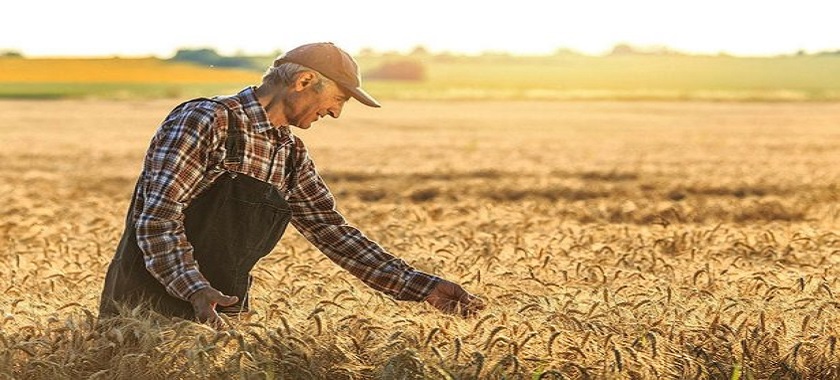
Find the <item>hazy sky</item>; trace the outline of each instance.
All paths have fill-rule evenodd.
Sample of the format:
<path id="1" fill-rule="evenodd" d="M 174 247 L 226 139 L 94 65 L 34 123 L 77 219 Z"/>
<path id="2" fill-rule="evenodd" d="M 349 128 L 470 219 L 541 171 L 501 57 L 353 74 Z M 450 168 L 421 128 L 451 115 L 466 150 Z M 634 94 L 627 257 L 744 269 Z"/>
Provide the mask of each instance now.
<path id="1" fill-rule="evenodd" d="M 131 56 L 154 55 L 168 58 L 180 47 L 212 47 L 223 53 L 239 52 L 258 54 L 290 49 L 306 42 L 331 41 L 353 53 L 367 46 L 377 50 L 409 51 L 419 44 L 434 52 L 447 51 L 469 53 L 488 51 L 506 51 L 518 54 L 547 54 L 564 47 L 591 54 L 602 54 L 621 41 L 639 46 L 665 45 L 679 51 L 714 54 L 722 52 L 738 55 L 770 55 L 794 52 L 801 49 L 810 52 L 840 49 L 840 1 L 714 0 L 692 1 L 668 0 L 484 1 L 434 0 L 412 1 L 363 0 L 323 1 L 298 0 L 250 1 L 241 0 L 217 1 L 146 0 L 133 2 L 88 0 L 62 1 L 25 0 L 5 2 L 0 18 L 0 50 L 17 50 L 28 56 Z"/>

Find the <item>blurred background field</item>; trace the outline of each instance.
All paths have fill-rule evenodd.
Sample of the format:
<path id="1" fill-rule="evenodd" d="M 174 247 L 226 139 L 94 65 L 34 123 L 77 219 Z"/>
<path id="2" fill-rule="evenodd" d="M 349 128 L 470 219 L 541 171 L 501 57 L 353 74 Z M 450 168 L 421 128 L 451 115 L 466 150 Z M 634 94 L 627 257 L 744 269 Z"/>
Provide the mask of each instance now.
<path id="1" fill-rule="evenodd" d="M 590 56 L 560 51 L 556 54 L 543 56 L 516 56 L 490 53 L 475 55 L 431 54 L 419 48 L 407 54 L 365 52 L 358 56 L 368 90 L 384 100 L 696 100 L 723 101 L 840 101 L 840 54 L 832 53 L 762 57 L 704 56 L 662 52 L 654 54 L 620 50 L 605 56 Z M 170 59 L 149 58 L 29 59 L 18 57 L 0 57 L 0 98 L 78 98 L 128 99 L 133 98 L 188 98 L 211 93 L 224 94 L 259 81 L 263 70 L 273 61 L 273 56 L 247 57 L 221 57 L 211 50 L 185 50 Z"/>

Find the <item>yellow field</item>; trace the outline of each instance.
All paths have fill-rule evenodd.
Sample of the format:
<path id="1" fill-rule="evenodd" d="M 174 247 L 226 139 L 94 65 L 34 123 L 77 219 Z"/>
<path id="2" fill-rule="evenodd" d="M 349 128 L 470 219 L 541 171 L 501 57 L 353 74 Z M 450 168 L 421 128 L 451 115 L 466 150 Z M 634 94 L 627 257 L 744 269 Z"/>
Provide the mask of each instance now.
<path id="1" fill-rule="evenodd" d="M 140 311 L 127 311 L 121 325 L 93 327 L 102 279 L 122 229 L 124 215 L 149 137 L 175 101 L 63 101 L 0 101 L 0 205 L 0 316 L 0 376 L 11 378 L 180 378 L 469 379 L 473 378 L 592 379 L 821 379 L 840 378 L 840 304 L 837 300 L 840 258 L 840 103 L 475 102 L 386 102 L 379 111 L 350 104 L 340 120 L 324 120 L 302 135 L 349 220 L 387 248 L 419 268 L 458 281 L 488 301 L 487 311 L 469 321 L 443 315 L 424 304 L 394 302 L 377 294 L 327 260 L 291 229 L 273 253 L 256 266 L 253 305 L 259 312 L 248 320 L 229 320 L 229 328 L 218 332 L 197 324 L 144 317 Z"/>
<path id="2" fill-rule="evenodd" d="M 0 82 L 27 83 L 52 83 L 59 82 L 82 83 L 154 83 L 163 84 L 212 83 L 224 82 L 231 83 L 246 83 L 259 81 L 261 74 L 246 70 L 208 68 L 190 64 L 166 62 L 155 58 L 139 59 L 115 59 L 111 58 L 93 59 L 88 58 L 46 59 L 26 59 L 6 58 L 0 60 Z"/>

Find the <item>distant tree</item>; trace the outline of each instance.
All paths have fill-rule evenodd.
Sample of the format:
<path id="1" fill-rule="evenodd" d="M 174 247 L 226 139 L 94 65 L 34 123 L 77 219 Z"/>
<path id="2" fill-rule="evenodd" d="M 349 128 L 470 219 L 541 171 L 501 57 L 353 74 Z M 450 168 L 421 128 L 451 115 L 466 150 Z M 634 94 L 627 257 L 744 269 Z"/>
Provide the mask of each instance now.
<path id="1" fill-rule="evenodd" d="M 610 55 L 614 56 L 629 55 L 637 54 L 638 53 L 636 49 L 628 44 L 624 43 L 619 44 L 615 45 Z"/>
<path id="2" fill-rule="evenodd" d="M 481 52 L 480 56 L 481 62 L 494 63 L 503 63 L 510 62 L 516 59 L 512 55 L 510 52 L 499 50 L 486 50 Z"/>
<path id="3" fill-rule="evenodd" d="M 554 53 L 555 56 L 568 56 L 581 55 L 580 53 L 572 49 L 568 48 L 561 47 L 561 48 L 556 49 Z"/>
<path id="4" fill-rule="evenodd" d="M 410 56 L 417 57 L 428 57 L 430 54 L 428 50 L 428 49 L 421 45 L 417 45 L 409 54 Z"/>
<path id="5" fill-rule="evenodd" d="M 185 61 L 205 64 L 208 65 L 216 65 L 222 57 L 214 50 L 209 48 L 201 48 L 199 49 L 179 49 L 171 60 L 176 61 Z"/>
<path id="6" fill-rule="evenodd" d="M 626 43 L 620 43 L 615 45 L 610 55 L 616 56 L 629 55 L 680 55 L 684 54 L 663 45 L 653 45 L 640 47 L 638 46 L 633 46 Z"/>
<path id="7" fill-rule="evenodd" d="M 435 56 L 435 61 L 442 62 L 451 62 L 456 61 L 457 57 L 456 55 L 451 52 L 447 51 L 443 51 Z"/>
<path id="8" fill-rule="evenodd" d="M 396 58 L 403 57 L 403 53 L 402 55 L 399 51 L 394 50 L 390 50 L 382 53 L 381 54 L 382 57 L 391 58 Z"/>
<path id="9" fill-rule="evenodd" d="M 236 68 L 253 68 L 254 64 L 253 59 L 243 56 L 235 56 L 231 57 L 220 57 L 216 62 L 215 66 L 219 67 Z"/>
<path id="10" fill-rule="evenodd" d="M 198 49 L 179 49 L 171 59 L 172 61 L 196 63 L 201 65 L 219 67 L 232 68 L 261 69 L 262 65 L 257 63 L 254 58 L 241 55 L 229 56 L 223 56 L 218 54 L 214 49 L 206 48 Z"/>
<path id="11" fill-rule="evenodd" d="M 374 49 L 369 47 L 364 47 L 359 51 L 359 56 L 364 57 L 372 57 L 376 56 L 376 53 Z"/>
<path id="12" fill-rule="evenodd" d="M 426 76 L 425 66 L 419 61 L 411 59 L 403 59 L 401 60 L 387 62 L 368 72 L 364 77 L 371 79 L 392 80 L 415 81 L 420 81 L 425 80 Z"/>
<path id="13" fill-rule="evenodd" d="M 21 58 L 24 56 L 19 51 L 11 50 L 0 50 L 0 56 L 10 58 Z"/>
<path id="14" fill-rule="evenodd" d="M 664 45 L 653 45 L 655 46 L 646 47 L 643 52 L 644 54 L 657 55 L 681 55 L 683 54 Z"/>
<path id="15" fill-rule="evenodd" d="M 490 58 L 504 58 L 509 57 L 512 55 L 510 53 L 506 51 L 496 50 L 486 50 L 481 53 L 482 58 L 483 57 Z"/>

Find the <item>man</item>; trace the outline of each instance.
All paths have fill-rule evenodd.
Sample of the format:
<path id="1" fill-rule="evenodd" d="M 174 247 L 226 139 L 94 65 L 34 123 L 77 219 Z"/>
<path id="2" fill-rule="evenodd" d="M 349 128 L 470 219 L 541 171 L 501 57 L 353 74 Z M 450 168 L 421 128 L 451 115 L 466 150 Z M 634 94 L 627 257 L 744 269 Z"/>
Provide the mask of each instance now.
<path id="1" fill-rule="evenodd" d="M 346 223 L 336 210 L 333 196 L 320 178 L 303 142 L 291 133 L 290 126 L 306 129 L 323 116 L 340 117 L 344 103 L 352 97 L 373 108 L 381 105 L 361 88 L 358 65 L 347 53 L 330 43 L 302 45 L 279 57 L 267 71 L 260 86 L 247 88 L 233 96 L 188 101 L 172 110 L 151 141 L 126 220 L 126 229 L 107 273 L 100 306 L 101 316 L 117 315 L 119 303 L 130 307 L 147 306 L 162 314 L 217 324 L 219 312 L 237 313 L 249 310 L 250 271 L 259 259 L 272 251 L 290 221 L 304 236 L 332 260 L 371 287 L 399 300 L 425 301 L 443 312 L 470 315 L 484 308 L 483 302 L 453 282 L 415 270 Z"/>

